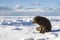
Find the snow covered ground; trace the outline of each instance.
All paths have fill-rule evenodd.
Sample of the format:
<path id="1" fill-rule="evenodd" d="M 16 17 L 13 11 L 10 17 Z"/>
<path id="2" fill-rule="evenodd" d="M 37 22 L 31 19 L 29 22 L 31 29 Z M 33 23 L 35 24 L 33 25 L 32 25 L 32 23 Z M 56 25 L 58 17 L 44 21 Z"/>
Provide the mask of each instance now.
<path id="1" fill-rule="evenodd" d="M 0 20 L 0 40 L 60 40 L 60 16 L 47 16 L 47 18 L 51 21 L 52 27 L 52 32 L 49 32 L 42 34 L 35 30 L 35 29 L 37 26 L 38 25 L 33 25 L 31 22 L 31 20 L 34 18 L 29 16 L 28 17 L 24 16 L 18 17 L 4 17 L 6 16 L 2 17 L 1 15 Z M 16 21 L 16 20 L 20 20 L 20 21 Z M 22 19 L 24 21 L 21 21 Z M 13 25 L 10 24 L 13 23 Z M 5 23 L 7 24 L 2 24 Z M 23 24 L 26 23 L 28 24 Z M 22 24 L 22 22 L 23 22 L 23 23 Z"/>

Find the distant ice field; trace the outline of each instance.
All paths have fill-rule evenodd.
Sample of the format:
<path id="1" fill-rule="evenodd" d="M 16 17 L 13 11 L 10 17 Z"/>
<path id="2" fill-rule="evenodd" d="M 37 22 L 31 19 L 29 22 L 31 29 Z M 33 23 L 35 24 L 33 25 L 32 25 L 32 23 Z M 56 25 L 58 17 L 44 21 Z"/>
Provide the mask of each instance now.
<path id="1" fill-rule="evenodd" d="M 49 19 L 51 23 L 52 27 L 52 30 L 53 31 L 49 32 L 42 34 L 35 30 L 37 29 L 35 29 L 38 25 L 37 24 L 33 24 L 32 21 L 34 17 L 35 16 L 0 16 L 0 40 L 60 40 L 60 16 L 43 16 Z"/>
<path id="2" fill-rule="evenodd" d="M 35 16 L 0 16 L 0 25 L 4 25 L 15 26 L 33 26 L 32 21 L 34 17 Z M 60 24 L 60 16 L 43 16 L 49 19 L 52 25 L 52 26 L 56 24 L 56 26 Z"/>

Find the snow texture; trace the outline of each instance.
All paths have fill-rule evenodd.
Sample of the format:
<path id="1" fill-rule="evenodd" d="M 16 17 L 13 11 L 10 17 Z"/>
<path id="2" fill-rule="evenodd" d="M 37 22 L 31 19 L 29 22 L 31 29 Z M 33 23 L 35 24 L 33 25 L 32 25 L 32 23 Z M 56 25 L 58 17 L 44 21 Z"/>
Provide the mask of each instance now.
<path id="1" fill-rule="evenodd" d="M 48 17 L 44 16 L 47 18 L 51 21 L 52 26 L 52 30 L 53 31 L 42 34 L 35 30 L 35 28 L 39 25 L 35 24 L 35 25 L 32 24 L 33 16 L 22 16 L 20 17 L 16 16 L 18 17 L 13 16 L 15 17 L 11 16 L 6 16 L 2 17 L 1 15 L 0 20 L 0 40 L 60 40 L 60 16 L 46 16 Z"/>

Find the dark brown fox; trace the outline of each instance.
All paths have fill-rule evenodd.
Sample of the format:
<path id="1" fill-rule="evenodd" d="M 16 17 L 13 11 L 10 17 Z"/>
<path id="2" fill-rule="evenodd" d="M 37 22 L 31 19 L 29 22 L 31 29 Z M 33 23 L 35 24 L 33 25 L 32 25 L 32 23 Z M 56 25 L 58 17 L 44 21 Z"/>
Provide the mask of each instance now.
<path id="1" fill-rule="evenodd" d="M 40 33 L 50 32 L 51 31 L 51 27 L 52 27 L 50 22 L 47 18 L 39 16 L 35 16 L 37 17 L 34 17 L 33 21 L 31 22 L 36 23 L 41 27 L 37 27 L 36 30 L 39 31 L 40 31 Z"/>

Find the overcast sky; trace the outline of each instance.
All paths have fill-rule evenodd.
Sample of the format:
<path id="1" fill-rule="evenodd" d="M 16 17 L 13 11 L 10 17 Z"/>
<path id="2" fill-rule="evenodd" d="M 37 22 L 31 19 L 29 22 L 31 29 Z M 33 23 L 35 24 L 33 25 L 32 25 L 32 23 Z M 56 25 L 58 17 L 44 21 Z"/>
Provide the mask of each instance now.
<path id="1" fill-rule="evenodd" d="M 19 16 L 19 15 L 23 16 L 26 15 L 24 16 L 29 15 L 27 16 L 34 15 L 46 15 L 44 16 L 49 15 L 53 15 L 51 16 L 58 15 L 56 16 L 60 15 L 60 0 L 0 0 L 0 16 L 10 16 L 8 15 L 12 16 L 10 15 L 15 16 Z"/>

